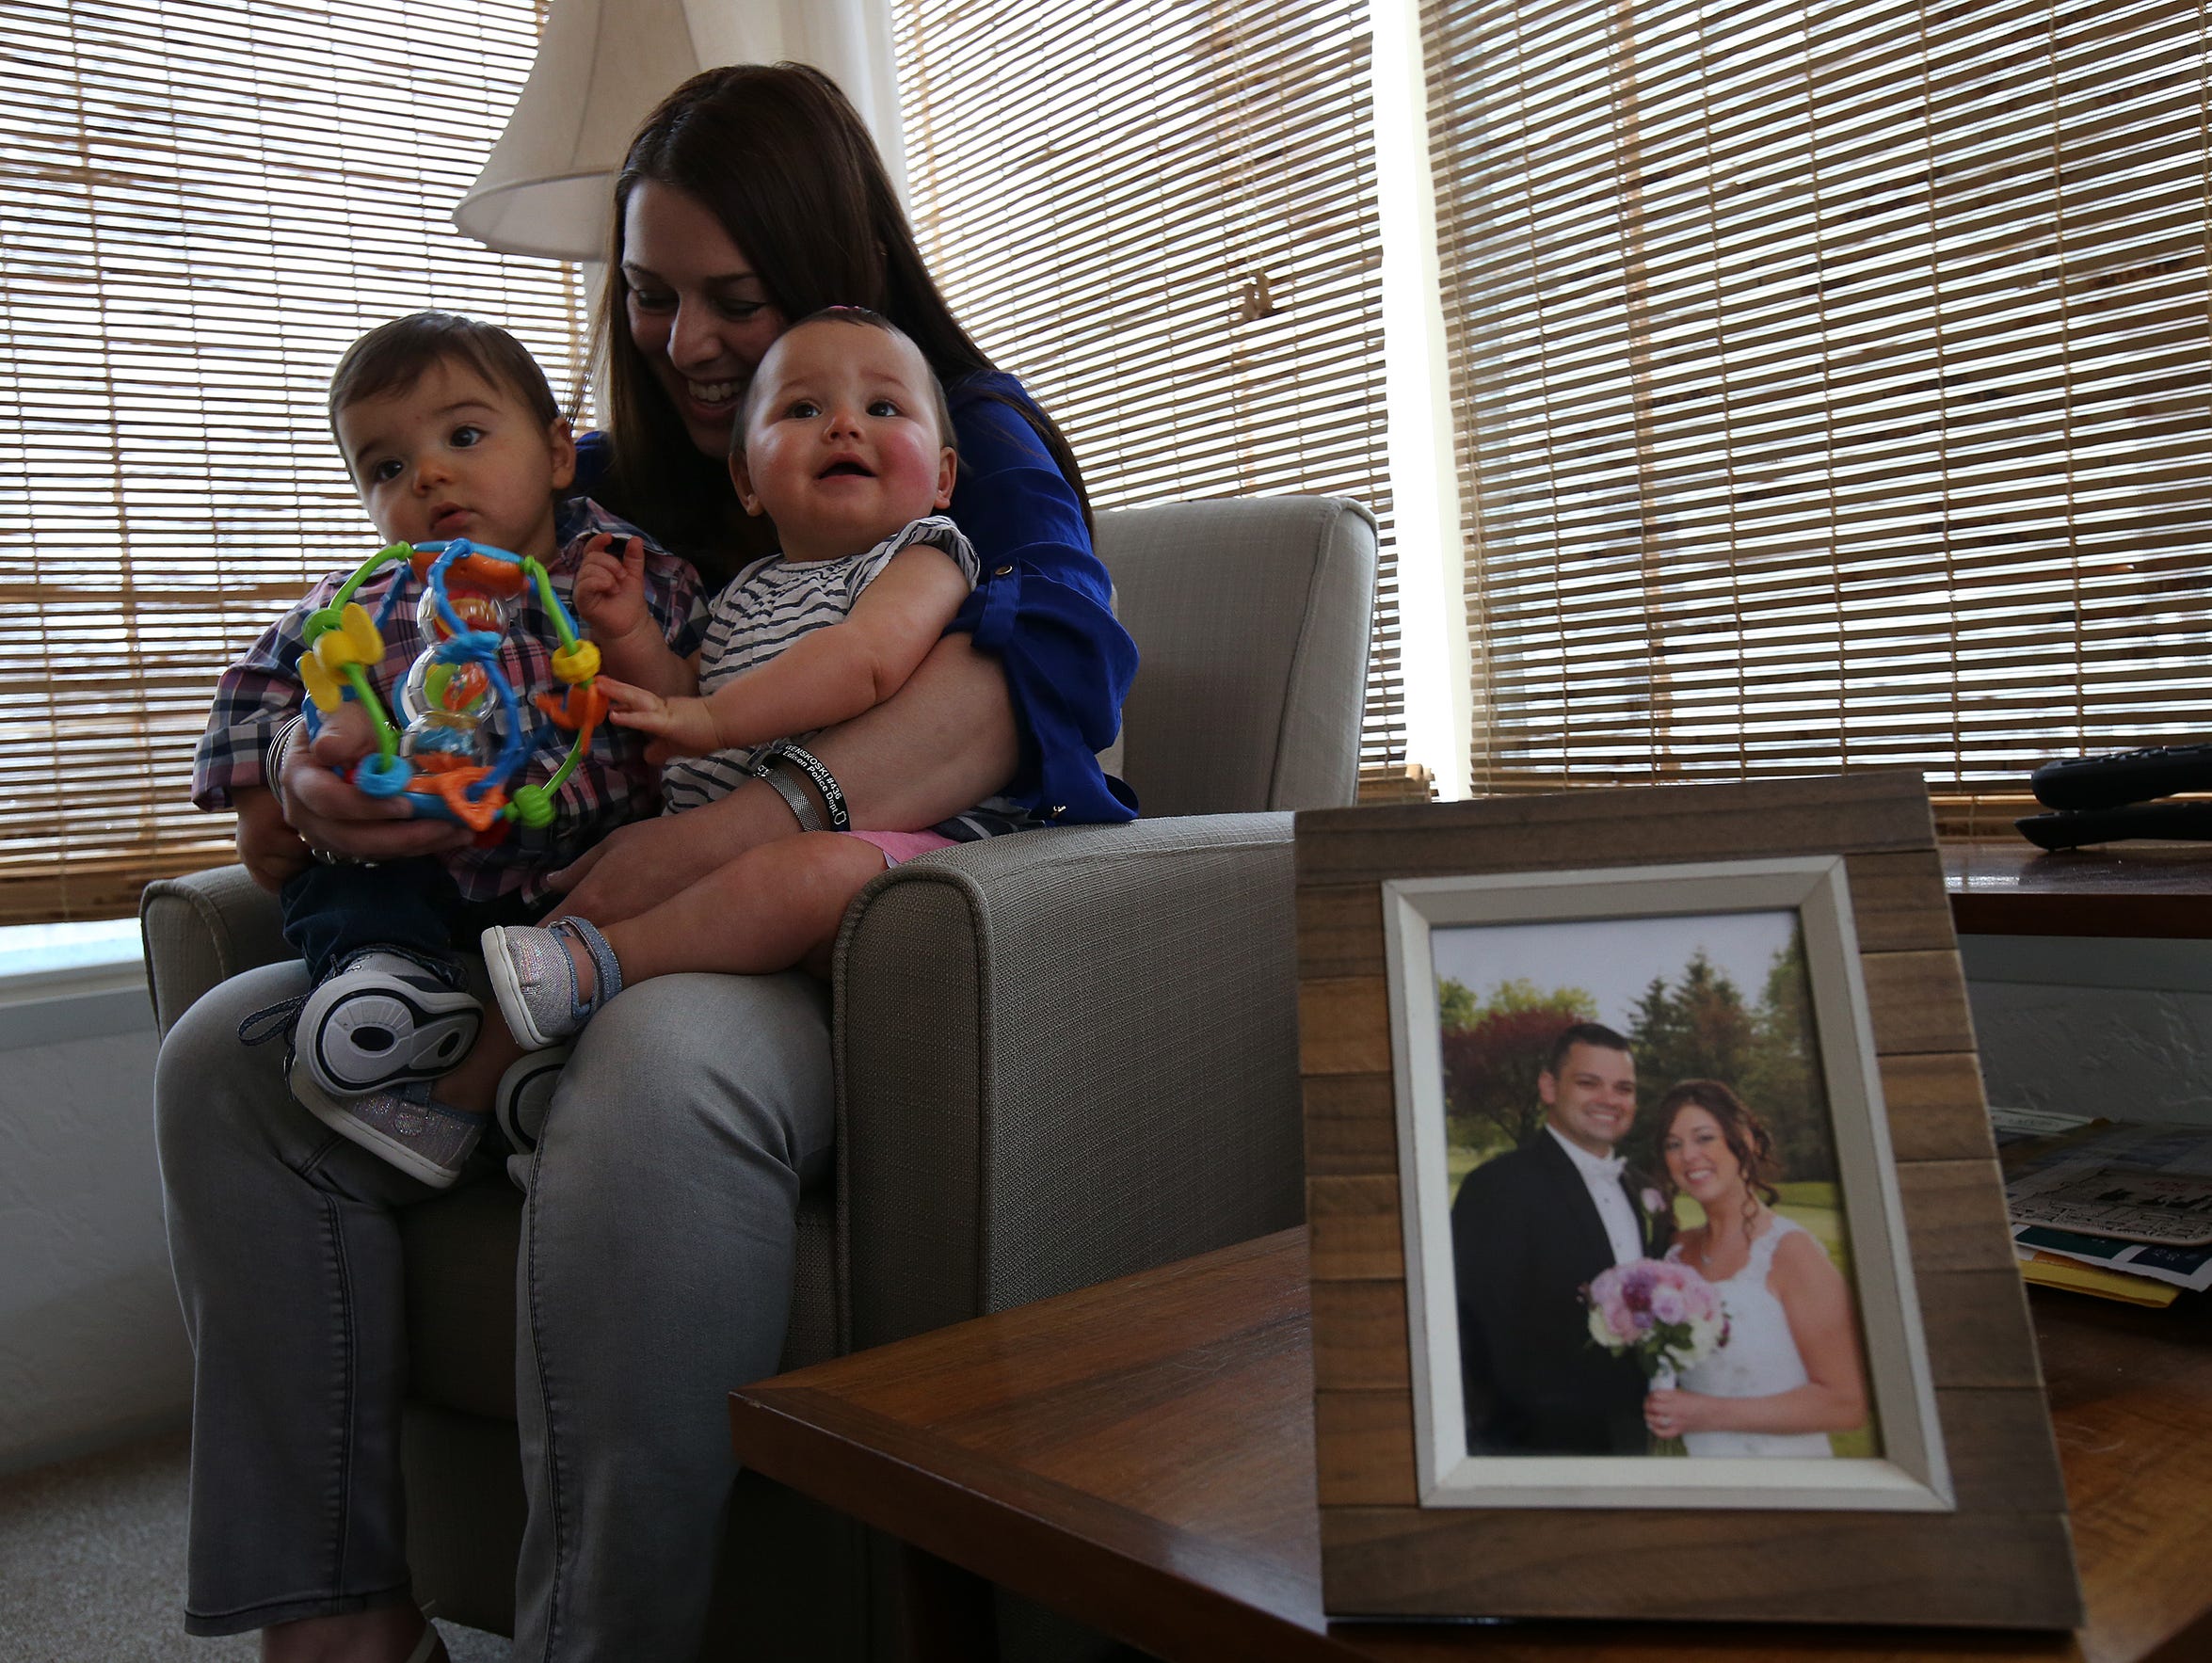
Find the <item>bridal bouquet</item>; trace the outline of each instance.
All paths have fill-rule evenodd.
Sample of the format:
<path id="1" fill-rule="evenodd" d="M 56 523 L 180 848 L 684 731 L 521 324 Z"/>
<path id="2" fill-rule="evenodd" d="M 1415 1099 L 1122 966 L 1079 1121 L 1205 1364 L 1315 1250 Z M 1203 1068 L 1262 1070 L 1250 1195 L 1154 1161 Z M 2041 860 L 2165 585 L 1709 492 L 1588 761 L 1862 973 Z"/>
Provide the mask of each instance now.
<path id="1" fill-rule="evenodd" d="M 1589 1331 L 1595 1343 L 1616 1355 L 1630 1354 L 1655 1387 L 1673 1387 L 1677 1374 L 1707 1359 L 1726 1342 L 1728 1322 L 1718 1293 L 1698 1271 L 1676 1262 L 1642 1258 L 1609 1269 L 1594 1279 L 1588 1287 Z"/>

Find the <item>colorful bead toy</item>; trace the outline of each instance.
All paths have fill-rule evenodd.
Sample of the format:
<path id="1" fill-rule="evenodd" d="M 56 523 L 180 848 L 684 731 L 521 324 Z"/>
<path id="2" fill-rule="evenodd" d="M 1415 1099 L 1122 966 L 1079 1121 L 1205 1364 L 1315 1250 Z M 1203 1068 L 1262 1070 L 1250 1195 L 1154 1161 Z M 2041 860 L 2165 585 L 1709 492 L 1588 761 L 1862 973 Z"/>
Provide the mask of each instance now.
<path id="1" fill-rule="evenodd" d="M 584 758 L 608 707 L 596 683 L 599 649 L 581 636 L 538 561 L 456 538 L 444 543 L 392 544 L 362 564 L 306 625 L 299 672 L 310 699 L 309 733 L 350 697 L 361 704 L 376 730 L 377 749 L 351 769 L 350 781 L 367 795 L 402 800 L 414 812 L 468 824 L 484 842 L 504 837 L 508 822 L 541 827 L 553 819 L 553 798 Z M 513 620 L 514 601 L 534 584 L 561 643 L 552 659 L 562 693 L 538 692 L 531 702 L 553 722 L 574 735 L 568 757 L 545 783 L 505 790 L 532 752 L 532 727 L 497 655 Z M 410 667 L 396 699 L 405 727 L 396 729 L 369 680 L 384 654 L 381 626 L 406 584 L 395 580 L 375 616 L 350 597 L 375 572 L 404 560 L 423 584 L 417 617 L 427 645 Z M 505 733 L 494 748 L 494 729 Z"/>

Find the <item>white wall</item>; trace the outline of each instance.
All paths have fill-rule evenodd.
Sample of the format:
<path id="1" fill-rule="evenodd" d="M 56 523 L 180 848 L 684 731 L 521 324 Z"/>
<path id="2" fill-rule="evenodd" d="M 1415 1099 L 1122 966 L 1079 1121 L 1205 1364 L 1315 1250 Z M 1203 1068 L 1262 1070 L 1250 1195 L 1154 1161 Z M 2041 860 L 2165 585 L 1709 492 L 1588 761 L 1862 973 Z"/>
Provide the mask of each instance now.
<path id="1" fill-rule="evenodd" d="M 0 1472 L 35 1464 L 182 1419 L 189 1403 L 191 1368 L 164 1239 L 151 1110 L 155 1037 L 142 972 L 135 965 L 32 985 L 27 996 L 0 997 Z"/>
<path id="2" fill-rule="evenodd" d="M 2094 1115 L 2212 1124 L 2212 942 L 2004 936 L 1965 936 L 1960 941 L 1988 1095 L 1994 1103 Z"/>

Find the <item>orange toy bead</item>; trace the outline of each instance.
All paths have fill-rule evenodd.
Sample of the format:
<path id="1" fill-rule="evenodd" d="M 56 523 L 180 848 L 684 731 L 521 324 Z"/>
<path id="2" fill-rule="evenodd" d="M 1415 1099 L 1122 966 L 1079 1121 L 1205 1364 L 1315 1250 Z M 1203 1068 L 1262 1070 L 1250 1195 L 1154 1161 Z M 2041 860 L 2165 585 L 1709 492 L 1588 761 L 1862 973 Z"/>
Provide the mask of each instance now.
<path id="1" fill-rule="evenodd" d="M 609 706 L 606 695 L 594 685 L 571 685 L 561 695 L 538 693 L 533 701 L 548 717 L 564 729 L 592 731 L 604 722 Z"/>
<path id="2" fill-rule="evenodd" d="M 521 566 L 478 552 L 454 559 L 444 569 L 448 587 L 470 586 L 505 599 L 521 593 L 528 580 Z M 430 567 L 441 556 L 419 551 L 411 556 L 410 564 L 418 580 L 426 582 Z"/>
<path id="3" fill-rule="evenodd" d="M 500 819 L 505 804 L 505 792 L 496 787 L 473 799 L 467 794 L 469 788 L 485 778 L 490 770 L 483 765 L 462 763 L 451 756 L 427 756 L 416 759 L 423 766 L 419 784 L 409 788 L 440 797 L 457 820 L 481 834 Z"/>

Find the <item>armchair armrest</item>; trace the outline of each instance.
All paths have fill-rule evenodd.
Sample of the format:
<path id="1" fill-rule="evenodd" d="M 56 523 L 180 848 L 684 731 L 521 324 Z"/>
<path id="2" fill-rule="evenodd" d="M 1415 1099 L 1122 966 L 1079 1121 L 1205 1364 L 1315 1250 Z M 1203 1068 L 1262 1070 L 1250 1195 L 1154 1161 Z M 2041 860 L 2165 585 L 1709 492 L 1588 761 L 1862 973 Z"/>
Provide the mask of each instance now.
<path id="1" fill-rule="evenodd" d="M 1301 1110 L 1296 1048 L 1292 816 L 1274 813 L 1194 817 L 1031 832 L 929 854 L 876 879 L 848 912 L 837 952 L 834 1039 L 839 1097 L 838 1266 L 847 1348 L 872 1345 L 1293 1225 L 1303 1216 Z"/>
<path id="2" fill-rule="evenodd" d="M 150 883 L 141 895 L 139 913 L 149 983 L 159 1031 L 163 1035 L 191 1004 L 219 983 L 248 969 L 295 955 L 282 938 L 281 911 L 276 898 L 253 884 L 242 865 L 232 865 Z"/>

